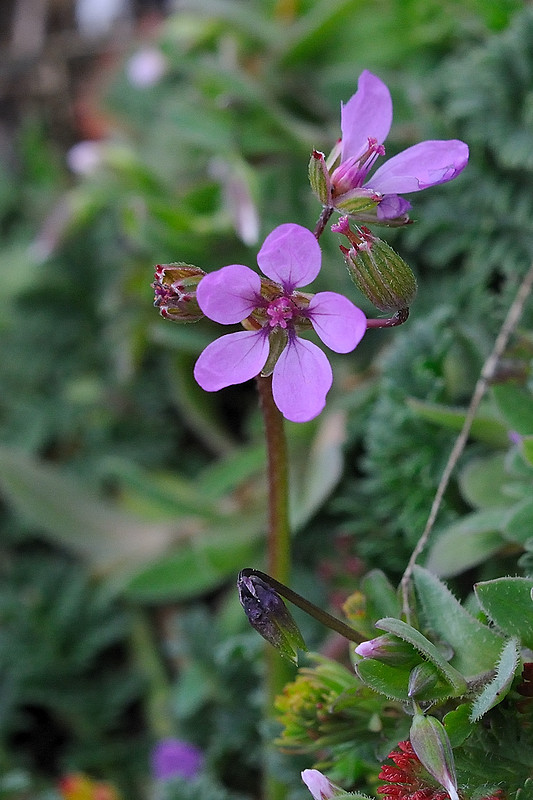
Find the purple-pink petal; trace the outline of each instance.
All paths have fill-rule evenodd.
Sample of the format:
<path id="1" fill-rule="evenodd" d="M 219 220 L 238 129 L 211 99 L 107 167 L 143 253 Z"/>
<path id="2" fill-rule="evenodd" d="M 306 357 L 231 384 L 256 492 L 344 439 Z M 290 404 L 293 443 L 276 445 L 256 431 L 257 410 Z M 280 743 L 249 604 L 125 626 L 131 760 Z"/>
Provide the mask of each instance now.
<path id="1" fill-rule="evenodd" d="M 242 383 L 258 375 L 265 365 L 269 350 L 269 343 L 264 331 L 241 331 L 220 337 L 207 346 L 200 355 L 195 365 L 194 376 L 198 384 L 206 391 L 217 391 L 227 386 Z"/>
<path id="2" fill-rule="evenodd" d="M 359 158 L 367 148 L 369 137 L 377 139 L 378 144 L 382 144 L 388 135 L 392 121 L 392 101 L 388 88 L 379 78 L 365 69 L 359 77 L 357 91 L 346 104 L 341 104 L 342 161 L 352 158 Z"/>
<path id="3" fill-rule="evenodd" d="M 333 377 L 331 367 L 325 354 L 311 342 L 295 337 L 282 352 L 274 369 L 272 386 L 274 401 L 284 417 L 293 422 L 306 422 L 317 416 L 324 408 L 327 394 L 332 384 Z"/>
<path id="4" fill-rule="evenodd" d="M 469 154 L 468 146 L 460 140 L 428 140 L 410 147 L 384 163 L 367 182 L 368 187 L 385 194 L 407 193 L 417 191 L 452 180 L 463 170 L 467 163 Z"/>
<path id="5" fill-rule="evenodd" d="M 260 277 L 252 270 L 244 265 L 234 264 L 208 274 L 198 284 L 196 295 L 200 308 L 207 317 L 216 322 L 223 324 L 231 324 L 240 322 L 248 317 L 257 305 L 257 301 L 261 288 Z"/>
<path id="6" fill-rule="evenodd" d="M 302 779 L 313 796 L 314 800 L 328 800 L 334 797 L 338 792 L 335 787 L 328 778 L 319 771 L 314 769 L 306 769 L 301 774 Z"/>
<path id="7" fill-rule="evenodd" d="M 307 308 L 307 312 L 314 329 L 322 341 L 331 349 L 339 353 L 347 353 L 352 351 L 360 342 L 366 330 L 366 315 L 344 296 L 334 292 L 320 292 L 312 298 Z"/>
<path id="8" fill-rule="evenodd" d="M 376 208 L 377 219 L 381 221 L 396 219 L 407 213 L 412 207 L 410 202 L 396 194 L 384 195 L 383 199 Z"/>
<path id="9" fill-rule="evenodd" d="M 283 286 L 285 290 L 289 292 L 298 287 L 306 286 L 314 280 L 320 271 L 321 263 L 321 250 L 315 237 L 311 231 L 297 224 L 287 223 L 276 227 L 266 238 L 257 256 L 257 261 L 260 268 L 267 277 Z"/>

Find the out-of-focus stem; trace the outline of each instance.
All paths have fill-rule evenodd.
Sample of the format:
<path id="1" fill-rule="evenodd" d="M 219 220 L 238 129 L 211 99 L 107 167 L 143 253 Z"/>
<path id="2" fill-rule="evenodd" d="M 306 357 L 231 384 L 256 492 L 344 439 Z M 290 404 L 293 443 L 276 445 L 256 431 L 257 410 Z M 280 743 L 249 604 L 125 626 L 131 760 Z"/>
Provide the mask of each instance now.
<path id="1" fill-rule="evenodd" d="M 290 581 L 290 565 L 291 561 L 289 520 L 288 515 L 288 472 L 287 449 L 283 416 L 275 404 L 272 393 L 272 376 L 266 377 L 258 376 L 257 382 L 265 429 L 269 498 L 269 512 L 267 542 L 267 560 L 269 573 L 284 584 Z M 283 689 L 291 674 L 289 665 L 283 660 L 275 649 L 268 645 L 266 652 L 265 699 L 266 703 L 265 714 L 272 719 L 275 698 Z M 278 780 L 276 774 L 268 768 L 272 760 L 267 757 L 264 778 L 264 800 L 283 800 L 286 796 L 286 787 Z"/>

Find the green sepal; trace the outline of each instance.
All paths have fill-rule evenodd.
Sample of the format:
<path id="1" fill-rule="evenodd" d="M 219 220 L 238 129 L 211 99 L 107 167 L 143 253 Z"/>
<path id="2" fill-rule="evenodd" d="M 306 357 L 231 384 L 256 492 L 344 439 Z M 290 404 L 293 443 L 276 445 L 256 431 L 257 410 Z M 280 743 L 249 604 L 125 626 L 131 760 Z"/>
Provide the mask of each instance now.
<path id="1" fill-rule="evenodd" d="M 416 754 L 424 767 L 446 790 L 452 800 L 458 800 L 456 774 L 452 748 L 446 731 L 442 723 L 434 717 L 417 713 L 413 718 L 410 733 L 410 740 Z"/>
<path id="2" fill-rule="evenodd" d="M 495 678 L 487 685 L 473 703 L 470 716 L 471 722 L 476 722 L 488 711 L 503 700 L 508 693 L 520 662 L 518 643 L 517 639 L 510 639 L 504 646 L 497 666 Z"/>
<path id="3" fill-rule="evenodd" d="M 385 312 L 390 312 L 407 308 L 412 304 L 417 292 L 417 283 L 414 274 L 409 266 L 386 242 L 373 236 L 367 249 L 358 249 L 352 248 L 344 254 L 346 264 L 351 278 L 359 289 L 376 307 Z"/>
<path id="4" fill-rule="evenodd" d="M 329 173 L 326 166 L 324 154 L 319 151 L 314 150 L 309 161 L 308 172 L 309 179 L 312 191 L 324 206 L 331 205 L 331 185 Z"/>
<path id="5" fill-rule="evenodd" d="M 393 618 L 385 618 L 376 623 L 377 628 L 394 634 L 412 645 L 423 657 L 434 665 L 449 685 L 450 691 L 449 696 L 459 696 L 465 693 L 467 686 L 464 677 L 445 660 L 435 645 L 417 630 L 403 621 Z"/>
<path id="6" fill-rule="evenodd" d="M 419 664 L 411 670 L 409 678 L 408 694 L 411 699 L 422 700 L 427 698 L 427 694 L 435 687 L 439 679 L 439 674 L 435 665 L 430 662 L 424 662 L 423 664 Z"/>
<path id="7" fill-rule="evenodd" d="M 355 214 L 372 210 L 378 205 L 378 201 L 382 197 L 376 197 L 375 191 L 362 188 L 356 188 L 341 195 L 341 199 L 335 200 L 335 207 L 340 211 L 347 214 Z"/>
<path id="8" fill-rule="evenodd" d="M 531 592 L 533 588 L 533 579 L 522 577 L 502 577 L 493 580 L 476 584 L 474 588 L 476 596 L 483 610 L 499 629 L 509 636 L 518 638 L 524 646 L 533 649 L 533 602 L 531 596 Z"/>
<path id="9" fill-rule="evenodd" d="M 261 377 L 267 377 L 271 375 L 281 354 L 287 345 L 288 341 L 288 335 L 287 331 L 277 326 L 269 336 L 269 353 L 265 364 L 261 372 Z"/>

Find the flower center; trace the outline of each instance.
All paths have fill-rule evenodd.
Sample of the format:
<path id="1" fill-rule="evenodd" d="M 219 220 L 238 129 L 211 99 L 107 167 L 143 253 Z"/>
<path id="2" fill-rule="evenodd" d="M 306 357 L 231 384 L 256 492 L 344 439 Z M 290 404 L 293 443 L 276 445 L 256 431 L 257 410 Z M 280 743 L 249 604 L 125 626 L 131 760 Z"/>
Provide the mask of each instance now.
<path id="1" fill-rule="evenodd" d="M 367 149 L 357 160 L 349 159 L 338 166 L 334 171 L 331 177 L 334 195 L 338 196 L 354 189 L 361 187 L 365 180 L 367 175 L 377 158 L 385 154 L 385 149 L 383 145 L 378 143 L 376 137 L 368 137 Z"/>
<path id="2" fill-rule="evenodd" d="M 284 296 L 282 296 L 270 302 L 267 307 L 266 312 L 269 317 L 268 324 L 273 328 L 277 326 L 283 329 L 287 329 L 287 322 L 292 319 L 299 311 L 292 300 Z"/>
<path id="3" fill-rule="evenodd" d="M 168 304 L 169 301 L 176 296 L 176 293 L 171 286 L 167 285 L 156 280 L 152 284 L 154 291 L 154 305 L 158 307 L 159 306 Z"/>

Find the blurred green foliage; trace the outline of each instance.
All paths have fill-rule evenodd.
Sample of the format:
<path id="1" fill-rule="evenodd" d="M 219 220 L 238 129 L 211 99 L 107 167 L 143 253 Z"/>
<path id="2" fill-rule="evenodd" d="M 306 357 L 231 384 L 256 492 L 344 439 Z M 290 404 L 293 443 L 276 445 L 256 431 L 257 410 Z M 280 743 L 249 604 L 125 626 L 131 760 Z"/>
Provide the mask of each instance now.
<path id="1" fill-rule="evenodd" d="M 5 797 L 37 796 L 69 769 L 116 781 L 128 799 L 145 796 L 149 748 L 160 735 L 187 736 L 207 752 L 208 773 L 196 785 L 164 788 L 169 798 L 256 797 L 261 749 L 259 678 L 262 651 L 234 602 L 232 580 L 239 568 L 262 558 L 265 505 L 263 448 L 254 388 L 246 385 L 207 396 L 192 381 L 192 364 L 217 329 L 209 323 L 173 327 L 152 309 L 152 264 L 182 260 L 209 270 L 230 263 L 254 264 L 259 242 L 275 225 L 290 221 L 313 227 L 320 210 L 307 184 L 307 160 L 313 146 L 328 151 L 339 136 L 339 103 L 352 96 L 361 69 L 372 69 L 390 85 L 396 108 L 388 154 L 426 138 L 463 138 L 471 147 L 471 163 L 457 182 L 413 197 L 415 225 L 386 235 L 418 274 L 421 291 L 406 327 L 369 333 L 354 356 L 334 360 L 336 375 L 326 411 L 315 423 L 288 427 L 293 473 L 296 578 L 315 599 L 334 599 L 347 574 L 315 576 L 342 538 L 362 570 L 377 566 L 398 578 L 421 531 L 456 429 L 445 410 L 464 408 L 512 296 L 531 259 L 533 204 L 532 151 L 533 13 L 519 0 L 379 0 L 265 0 L 194 0 L 167 19 L 155 44 L 166 58 L 166 73 L 153 87 L 134 86 L 123 63 L 100 101 L 109 121 L 109 138 L 98 143 L 99 165 L 85 177 L 68 174 L 64 154 L 39 119 L 26 118 L 14 141 L 11 163 L 0 167 L 1 298 L 0 420 L 1 566 L 0 619 L 1 771 L 25 779 Z M 485 507 L 474 487 L 475 463 L 495 493 L 510 483 L 530 488 L 532 466 L 519 461 L 504 437 L 517 427 L 496 410 L 493 396 L 484 433 L 474 435 L 438 520 L 445 535 Z M 509 518 L 477 527 L 469 563 L 486 579 L 495 577 L 490 559 L 511 538 L 523 569 L 530 572 L 532 541 L 509 533 Z M 316 286 L 341 290 L 371 312 L 348 279 L 333 235 L 323 236 L 324 270 Z M 529 400 L 532 309 L 525 314 L 509 370 Z M 364 764 L 352 759 L 344 774 L 367 780 L 371 753 L 364 751 Z M 462 552 L 441 574 L 460 574 L 468 556 Z M 151 637 L 139 639 L 137 625 L 148 609 Z M 531 514 L 515 491 L 505 508 Z M 308 796 L 293 769 L 293 800 Z M 243 223 L 255 209 L 260 228 Z M 44 740 L 51 751 L 35 759 Z"/>

